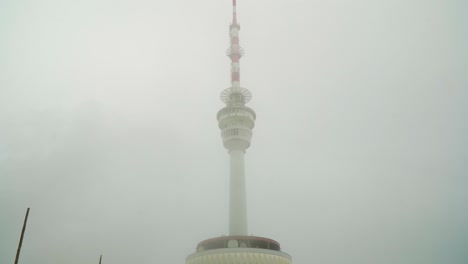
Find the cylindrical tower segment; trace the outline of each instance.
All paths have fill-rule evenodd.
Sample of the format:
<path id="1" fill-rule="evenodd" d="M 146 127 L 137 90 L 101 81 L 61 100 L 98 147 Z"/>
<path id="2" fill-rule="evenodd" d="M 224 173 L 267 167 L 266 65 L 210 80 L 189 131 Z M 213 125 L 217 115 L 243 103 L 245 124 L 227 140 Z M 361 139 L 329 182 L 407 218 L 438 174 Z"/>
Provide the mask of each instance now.
<path id="1" fill-rule="evenodd" d="M 248 235 L 247 226 L 247 214 L 246 191 L 245 177 L 244 162 L 244 155 L 245 151 L 240 149 L 234 149 L 229 151 L 230 157 L 230 202 L 229 225 L 229 235 L 241 235 L 245 236 Z"/>

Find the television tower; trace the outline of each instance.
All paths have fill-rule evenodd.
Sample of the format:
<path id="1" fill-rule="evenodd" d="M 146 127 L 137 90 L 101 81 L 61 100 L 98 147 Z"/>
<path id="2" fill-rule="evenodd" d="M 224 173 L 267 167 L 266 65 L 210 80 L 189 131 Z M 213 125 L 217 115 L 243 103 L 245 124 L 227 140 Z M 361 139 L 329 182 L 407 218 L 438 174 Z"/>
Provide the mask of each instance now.
<path id="1" fill-rule="evenodd" d="M 229 223 L 229 235 L 247 235 L 247 218 L 246 195 L 244 164 L 244 156 L 245 150 L 249 147 L 252 136 L 252 130 L 255 124 L 256 115 L 252 109 L 245 106 L 252 97 L 250 91 L 245 88 L 240 87 L 240 59 L 244 53 L 243 49 L 239 45 L 239 33 L 240 27 L 237 22 L 236 9 L 236 0 L 233 0 L 233 19 L 230 28 L 230 47 L 226 52 L 227 56 L 231 59 L 231 87 L 224 90 L 221 94 L 221 100 L 227 105 L 217 113 L 217 118 L 221 131 L 224 147 L 229 150 L 230 160 L 230 200 Z"/>
<path id="2" fill-rule="evenodd" d="M 198 243 L 196 252 L 186 257 L 186 264 L 291 264 L 291 257 L 280 250 L 280 244 L 272 239 L 248 235 L 247 220 L 246 190 L 245 181 L 244 158 L 245 151 L 250 145 L 256 117 L 255 111 L 245 105 L 253 98 L 249 90 L 240 86 L 240 58 L 244 55 L 244 51 L 239 45 L 239 34 L 240 26 L 237 21 L 237 5 L 236 0 L 232 0 L 233 10 L 233 16 L 230 28 L 230 46 L 226 52 L 231 61 L 231 86 L 221 93 L 221 100 L 227 105 L 216 114 L 224 147 L 229 151 L 230 160 L 229 235 L 208 239 Z"/>

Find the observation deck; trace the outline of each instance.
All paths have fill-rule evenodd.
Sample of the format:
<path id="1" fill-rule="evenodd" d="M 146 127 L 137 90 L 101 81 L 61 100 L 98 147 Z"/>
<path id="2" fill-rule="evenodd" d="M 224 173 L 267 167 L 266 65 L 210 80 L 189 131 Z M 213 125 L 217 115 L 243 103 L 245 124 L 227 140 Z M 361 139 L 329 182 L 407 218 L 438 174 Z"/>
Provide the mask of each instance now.
<path id="1" fill-rule="evenodd" d="M 224 146 L 228 149 L 244 149 L 244 150 L 250 146 L 252 135 L 252 130 L 255 125 L 256 114 L 251 108 L 241 105 L 235 106 L 227 106 L 223 108 L 219 111 L 217 115 L 218 125 L 221 130 L 221 135 L 223 140 Z"/>

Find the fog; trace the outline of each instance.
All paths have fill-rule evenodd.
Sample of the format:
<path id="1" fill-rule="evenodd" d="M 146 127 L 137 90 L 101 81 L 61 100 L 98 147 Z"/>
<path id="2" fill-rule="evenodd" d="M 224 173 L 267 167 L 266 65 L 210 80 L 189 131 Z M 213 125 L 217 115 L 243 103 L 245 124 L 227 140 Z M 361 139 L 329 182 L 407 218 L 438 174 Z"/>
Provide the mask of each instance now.
<path id="1" fill-rule="evenodd" d="M 224 54 L 229 45 L 230 1 L 62 0 L 1 0 L 0 5 L 0 263 L 13 263 L 26 209 L 31 208 L 19 264 L 98 263 L 100 253 L 104 264 L 153 263 L 181 264 L 201 240 L 228 234 L 228 155 L 222 144 L 215 115 L 223 105 L 218 94 L 230 84 L 230 61 Z M 258 114 L 252 144 L 245 155 L 246 167 L 249 234 L 276 239 L 297 264 L 319 263 L 324 264 L 462 264 L 468 262 L 468 74 L 467 1 L 406 0 L 256 1 L 239 0 L 240 41 L 247 54 L 241 61 L 241 84 L 252 92 L 253 98 L 249 105 Z"/>

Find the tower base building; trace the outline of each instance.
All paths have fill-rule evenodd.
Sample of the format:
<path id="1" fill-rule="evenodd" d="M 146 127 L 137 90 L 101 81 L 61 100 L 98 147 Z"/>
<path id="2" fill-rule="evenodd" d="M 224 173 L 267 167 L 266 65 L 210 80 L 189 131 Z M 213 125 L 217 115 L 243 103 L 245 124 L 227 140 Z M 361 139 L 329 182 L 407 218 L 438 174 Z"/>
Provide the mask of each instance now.
<path id="1" fill-rule="evenodd" d="M 280 250 L 280 244 L 273 240 L 266 238 L 251 236 L 224 236 L 210 239 L 200 242 L 197 247 L 197 252 L 186 257 L 186 264 L 291 264 L 291 256 L 281 251 Z"/>

